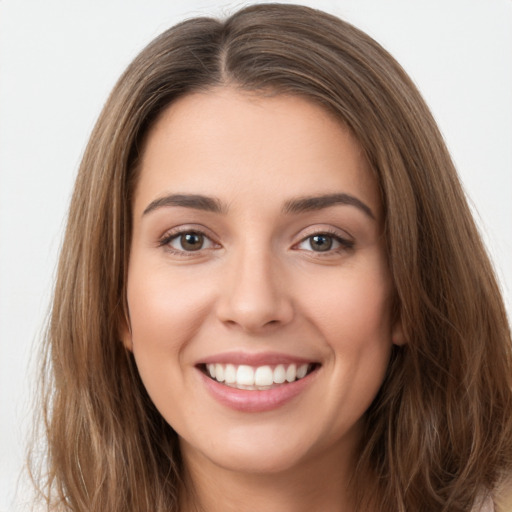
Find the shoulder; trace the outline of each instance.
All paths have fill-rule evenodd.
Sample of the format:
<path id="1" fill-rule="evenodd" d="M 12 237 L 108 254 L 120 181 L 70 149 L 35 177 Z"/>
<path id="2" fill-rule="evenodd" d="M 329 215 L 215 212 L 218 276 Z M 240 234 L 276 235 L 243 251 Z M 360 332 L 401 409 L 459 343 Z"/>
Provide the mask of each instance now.
<path id="1" fill-rule="evenodd" d="M 494 501 L 495 501 L 495 508 L 490 510 L 494 510 L 496 512 L 512 512 L 512 479 L 507 480 L 505 485 L 502 486 L 496 494 Z"/>
<path id="2" fill-rule="evenodd" d="M 471 512 L 512 512 L 512 480 L 508 480 L 505 485 L 500 486 L 492 495 L 486 494 L 479 500 L 472 509 Z"/>
<path id="3" fill-rule="evenodd" d="M 496 509 L 494 502 L 491 496 L 488 495 L 478 500 L 478 501 L 472 509 L 471 512 L 500 512 L 500 511 Z"/>

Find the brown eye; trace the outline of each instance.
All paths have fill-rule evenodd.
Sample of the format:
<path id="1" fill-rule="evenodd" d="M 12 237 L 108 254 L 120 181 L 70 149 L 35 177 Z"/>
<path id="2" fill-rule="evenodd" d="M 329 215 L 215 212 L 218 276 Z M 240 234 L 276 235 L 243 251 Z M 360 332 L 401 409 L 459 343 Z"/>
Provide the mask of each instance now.
<path id="1" fill-rule="evenodd" d="M 309 237 L 309 245 L 313 251 L 322 252 L 327 251 L 331 249 L 333 245 L 333 237 L 328 235 L 323 234 L 320 234 Z"/>
<path id="2" fill-rule="evenodd" d="M 165 245 L 175 252 L 192 252 L 212 248 L 215 244 L 207 236 L 200 232 L 194 231 L 184 231 L 184 232 L 169 236 L 161 242 L 161 245 Z"/>
<path id="3" fill-rule="evenodd" d="M 354 246 L 354 242 L 335 234 L 331 234 L 327 232 L 319 232 L 303 239 L 296 247 L 301 250 L 320 253 L 337 253 L 346 250 L 351 250 Z"/>
<path id="4" fill-rule="evenodd" d="M 186 233 L 181 234 L 178 238 L 182 250 L 189 251 L 195 251 L 199 250 L 203 247 L 204 243 L 204 236 L 199 233 L 192 232 Z"/>

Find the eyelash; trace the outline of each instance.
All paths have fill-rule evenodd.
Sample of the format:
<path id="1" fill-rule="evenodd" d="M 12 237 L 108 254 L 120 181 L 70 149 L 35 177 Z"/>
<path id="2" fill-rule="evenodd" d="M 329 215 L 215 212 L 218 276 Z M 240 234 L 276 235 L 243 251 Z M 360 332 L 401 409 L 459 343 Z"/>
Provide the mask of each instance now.
<path id="1" fill-rule="evenodd" d="M 324 251 L 319 251 L 303 249 L 304 251 L 314 253 L 318 256 L 322 257 L 340 253 L 354 249 L 355 242 L 342 237 L 333 230 L 326 229 L 314 232 L 304 237 L 291 248 L 299 250 L 298 247 L 310 239 L 310 248 L 313 237 L 318 237 L 323 236 L 331 239 L 340 245 L 334 249 L 330 248 Z M 171 253 L 180 256 L 192 256 L 206 250 L 214 247 L 202 248 L 195 250 L 175 249 L 169 244 L 183 235 L 197 235 L 209 241 L 212 246 L 220 246 L 200 229 L 182 229 L 168 233 L 159 241 L 158 246 L 167 248 L 165 249 Z"/>
<path id="2" fill-rule="evenodd" d="M 311 240 L 316 236 L 323 236 L 331 239 L 339 244 L 339 247 L 333 249 L 331 248 L 325 251 L 306 250 L 307 252 L 311 252 L 320 257 L 326 257 L 330 255 L 342 253 L 354 249 L 355 242 L 346 238 L 342 237 L 339 233 L 334 230 L 325 229 L 313 232 L 302 238 L 294 247 L 297 247 L 310 239 L 310 247 L 311 245 Z"/>
<path id="3" fill-rule="evenodd" d="M 213 241 L 213 240 L 200 229 L 181 229 L 166 233 L 163 238 L 159 240 L 158 247 L 164 247 L 169 252 L 176 255 L 185 257 L 189 256 L 193 256 L 205 250 L 205 248 L 201 247 L 196 250 L 174 249 L 170 244 L 175 240 L 185 235 L 196 235 L 202 237 L 214 246 L 220 246 Z M 206 250 L 210 249 L 212 247 L 208 247 Z"/>

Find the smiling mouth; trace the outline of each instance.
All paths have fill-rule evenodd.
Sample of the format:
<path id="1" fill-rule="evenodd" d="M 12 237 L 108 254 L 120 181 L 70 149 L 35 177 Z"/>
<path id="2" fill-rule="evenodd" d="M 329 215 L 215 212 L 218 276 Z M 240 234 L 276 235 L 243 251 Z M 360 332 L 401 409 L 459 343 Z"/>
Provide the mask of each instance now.
<path id="1" fill-rule="evenodd" d="M 319 368 L 321 364 L 315 363 L 293 364 L 263 365 L 257 366 L 211 363 L 213 364 L 203 364 L 198 367 L 203 373 L 213 380 L 222 384 L 236 389 L 262 391 L 272 389 L 289 384 L 302 379 L 310 374 Z"/>

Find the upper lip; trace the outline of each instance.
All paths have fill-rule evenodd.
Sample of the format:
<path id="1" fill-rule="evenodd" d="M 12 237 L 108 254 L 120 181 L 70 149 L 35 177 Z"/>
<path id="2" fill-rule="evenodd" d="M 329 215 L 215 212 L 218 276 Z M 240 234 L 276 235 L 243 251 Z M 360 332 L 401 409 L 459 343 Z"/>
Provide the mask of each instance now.
<path id="1" fill-rule="evenodd" d="M 316 360 L 282 353 L 272 352 L 257 353 L 235 352 L 232 351 L 209 356 L 197 362 L 197 365 L 214 364 L 222 364 L 245 365 L 257 367 L 256 366 L 286 364 L 295 364 L 299 365 L 303 364 L 318 363 Z"/>

